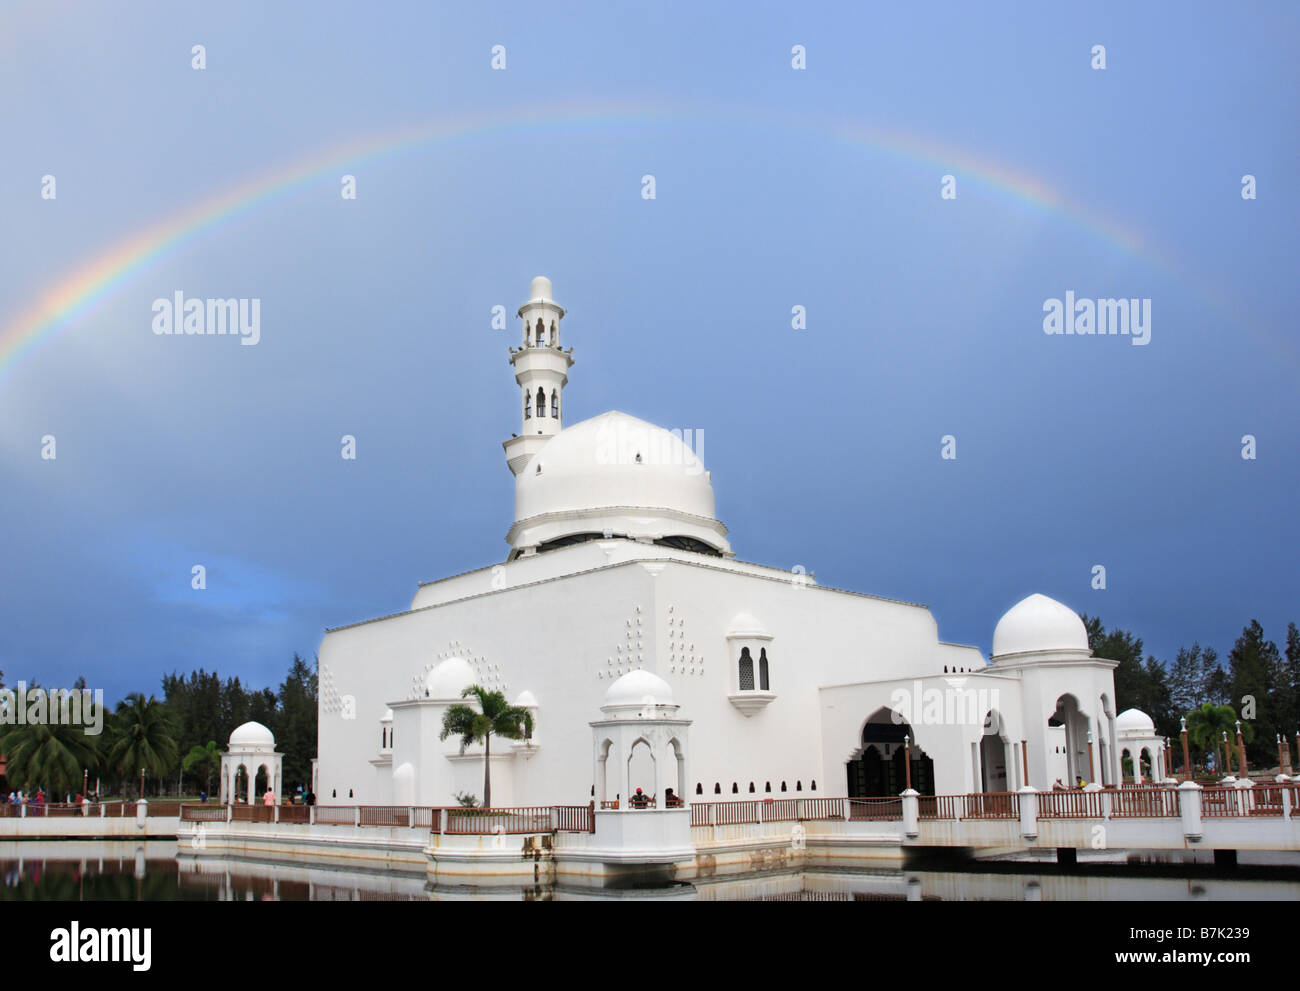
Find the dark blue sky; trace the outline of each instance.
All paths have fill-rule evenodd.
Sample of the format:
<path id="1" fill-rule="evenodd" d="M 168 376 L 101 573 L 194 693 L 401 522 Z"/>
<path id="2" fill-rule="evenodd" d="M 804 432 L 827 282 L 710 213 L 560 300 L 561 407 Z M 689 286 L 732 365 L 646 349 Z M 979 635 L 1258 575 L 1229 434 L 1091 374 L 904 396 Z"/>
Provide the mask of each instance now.
<path id="1" fill-rule="evenodd" d="M 294 650 L 311 656 L 325 628 L 406 608 L 416 583 L 503 560 L 514 491 L 500 445 L 519 424 L 507 350 L 518 332 L 490 330 L 491 306 L 515 310 L 536 273 L 552 278 L 577 360 L 566 395 L 569 424 L 614 407 L 671 428 L 703 429 L 721 515 L 739 558 L 814 572 L 822 583 L 930 604 L 945 639 L 988 647 L 1000 613 L 1035 590 L 1139 634 L 1159 658 L 1196 639 L 1224 650 L 1252 617 L 1276 640 L 1300 613 L 1296 564 L 1300 347 L 1296 327 L 1297 7 L 1093 4 L 1066 12 L 1021 4 L 889 6 L 512 4 L 134 3 L 121 9 L 59 2 L 0 4 L 0 266 L 0 339 L 37 295 L 130 236 L 223 192 L 345 144 L 454 118 L 485 122 L 457 141 L 429 142 L 326 171 L 153 260 L 17 362 L 0 353 L 0 670 L 58 686 L 82 674 L 113 697 L 199 666 L 278 685 Z M 261 298 L 261 343 L 153 335 L 151 303 L 180 289 L 192 296 Z M 1152 299 L 1152 342 L 1044 335 L 1042 305 L 1065 294 Z M 357 175 L 358 200 L 340 199 L 341 174 Z M 358 437 L 356 462 L 338 457 L 342 434 Z M 192 565 L 207 566 L 208 589 L 190 589 Z M 790 69 L 792 45 L 807 46 L 807 70 Z M 207 69 L 190 69 L 191 45 L 206 45 Z M 793 305 L 807 306 L 808 329 L 790 329 Z M 939 198 L 942 175 L 957 177 L 957 199 Z M 507 70 L 490 69 L 492 45 L 506 46 Z M 944 434 L 957 437 L 957 460 L 939 458 Z M 57 461 L 41 460 L 43 435 L 57 437 Z M 1257 437 L 1258 459 L 1241 459 L 1242 435 Z M 44 174 L 57 177 L 57 200 L 40 198 Z M 1106 70 L 1089 67 L 1094 44 L 1106 45 Z M 641 199 L 642 175 L 656 176 L 657 199 Z M 1245 173 L 1256 175 L 1258 199 L 1240 197 Z M 1107 567 L 1107 589 L 1090 588 L 1093 565 Z"/>

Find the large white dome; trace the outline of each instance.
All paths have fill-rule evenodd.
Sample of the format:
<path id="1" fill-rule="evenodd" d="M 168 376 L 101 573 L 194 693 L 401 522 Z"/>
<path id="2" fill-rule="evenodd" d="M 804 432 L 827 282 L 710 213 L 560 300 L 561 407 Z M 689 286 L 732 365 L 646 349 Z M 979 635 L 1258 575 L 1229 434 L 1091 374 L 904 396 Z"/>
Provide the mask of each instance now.
<path id="1" fill-rule="evenodd" d="M 255 721 L 249 721 L 236 728 L 232 733 L 229 739 L 230 748 L 260 746 L 273 747 L 275 742 L 272 732 L 264 725 Z"/>
<path id="2" fill-rule="evenodd" d="M 674 433 L 624 413 L 611 411 L 564 429 L 550 439 L 519 473 L 516 488 L 516 521 L 508 538 L 516 549 L 532 546 L 544 549 L 594 534 L 662 540 L 688 547 L 703 545 L 715 552 L 730 554 L 725 525 L 716 520 L 714 493 L 709 475 L 691 447 Z"/>
<path id="3" fill-rule="evenodd" d="M 1067 606 L 1042 594 L 1035 593 L 1019 602 L 1003 615 L 993 632 L 993 657 L 1030 652 L 1089 651 L 1086 628 L 1077 614 Z"/>

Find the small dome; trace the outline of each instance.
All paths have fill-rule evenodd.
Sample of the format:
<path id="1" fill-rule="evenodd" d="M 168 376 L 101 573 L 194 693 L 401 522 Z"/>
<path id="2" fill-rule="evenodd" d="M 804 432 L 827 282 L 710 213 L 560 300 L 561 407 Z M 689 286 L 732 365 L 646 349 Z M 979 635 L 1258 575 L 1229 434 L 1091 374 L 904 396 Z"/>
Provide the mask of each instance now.
<path id="1" fill-rule="evenodd" d="M 551 281 L 546 276 L 537 276 L 532 279 L 530 287 L 530 300 L 545 300 L 549 301 L 553 299 L 553 289 Z"/>
<path id="2" fill-rule="evenodd" d="M 513 706 L 527 708 L 535 708 L 539 706 L 536 698 L 532 692 L 528 690 L 523 690 L 516 698 Z"/>
<path id="3" fill-rule="evenodd" d="M 1115 726 L 1117 732 L 1124 732 L 1133 734 L 1155 736 L 1155 728 L 1153 720 L 1145 713 L 1134 708 L 1130 708 L 1120 713 L 1116 718 Z"/>
<path id="4" fill-rule="evenodd" d="M 476 683 L 477 679 L 469 663 L 461 657 L 450 657 L 437 664 L 428 674 L 426 682 L 429 697 L 435 699 L 460 699 L 464 689 Z"/>
<path id="5" fill-rule="evenodd" d="M 730 638 L 737 637 L 766 638 L 770 639 L 770 635 L 762 624 L 753 616 L 746 612 L 741 612 L 732 619 L 726 636 Z"/>
<path id="6" fill-rule="evenodd" d="M 640 669 L 631 671 L 617 679 L 605 693 L 604 706 L 630 706 L 675 705 L 671 688 L 667 682 L 647 670 Z"/>
<path id="7" fill-rule="evenodd" d="M 1089 652 L 1087 632 L 1082 621 L 1075 612 L 1063 604 L 1042 594 L 1035 593 L 1019 602 L 1003 615 L 993 632 L 993 657 L 1031 652 L 1072 651 Z"/>
<path id="8" fill-rule="evenodd" d="M 229 739 L 230 747 L 268 746 L 273 747 L 275 742 L 273 734 L 267 727 L 255 721 L 249 721 L 236 728 L 232 733 Z"/>

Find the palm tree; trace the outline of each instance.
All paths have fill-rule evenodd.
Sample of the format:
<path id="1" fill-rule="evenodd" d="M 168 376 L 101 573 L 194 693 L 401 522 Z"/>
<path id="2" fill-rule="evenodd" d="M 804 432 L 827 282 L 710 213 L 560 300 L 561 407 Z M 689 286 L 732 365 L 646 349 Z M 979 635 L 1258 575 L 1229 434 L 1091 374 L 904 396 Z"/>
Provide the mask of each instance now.
<path id="1" fill-rule="evenodd" d="M 163 703 L 137 692 L 130 694 L 118 704 L 114 725 L 115 737 L 107 755 L 109 764 L 121 774 L 124 780 L 131 780 L 141 768 L 156 779 L 166 775 L 177 762 L 178 754 L 174 724 Z"/>
<path id="2" fill-rule="evenodd" d="M 205 784 L 203 789 L 210 794 L 210 777 L 214 766 L 220 766 L 222 751 L 214 741 L 209 741 L 205 746 L 195 745 L 182 761 L 182 770 L 189 773 L 196 767 L 200 768 L 203 774 Z"/>
<path id="3" fill-rule="evenodd" d="M 479 704 L 478 710 L 463 704 L 452 705 L 445 713 L 440 738 L 444 740 L 451 735 L 460 735 L 461 753 L 472 743 L 481 742 L 485 744 L 484 778 L 484 808 L 491 808 L 490 775 L 490 740 L 493 735 L 515 740 L 532 737 L 533 721 L 528 709 L 508 705 L 504 695 L 498 691 L 489 691 L 478 685 L 471 685 L 462 692 L 463 699 L 474 695 Z"/>
<path id="4" fill-rule="evenodd" d="M 1207 755 L 1212 752 L 1217 754 L 1225 732 L 1234 748 L 1237 717 L 1231 706 L 1206 703 L 1188 714 L 1187 721 L 1189 740 Z M 1253 738 L 1253 728 L 1248 722 L 1242 724 L 1243 741 L 1250 742 Z M 1224 769 L 1224 773 L 1230 773 L 1232 769 L 1231 763 Z"/>
<path id="5" fill-rule="evenodd" d="M 7 778 L 29 792 L 39 787 L 47 789 L 52 797 L 82 791 L 84 773 L 94 766 L 97 760 L 94 738 L 86 735 L 83 726 L 45 723 L 28 723 L 7 728 L 0 740 L 0 750 L 7 758 Z"/>

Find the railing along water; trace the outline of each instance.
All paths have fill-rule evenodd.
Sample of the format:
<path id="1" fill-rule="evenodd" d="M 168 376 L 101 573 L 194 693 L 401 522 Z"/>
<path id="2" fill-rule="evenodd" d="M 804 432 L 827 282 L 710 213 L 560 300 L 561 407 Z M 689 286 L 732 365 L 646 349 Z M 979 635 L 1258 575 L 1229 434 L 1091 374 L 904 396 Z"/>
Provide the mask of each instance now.
<path id="1" fill-rule="evenodd" d="M 1105 813 L 1101 791 L 1052 790 L 1038 793 L 1038 818 L 1104 818 Z"/>
<path id="2" fill-rule="evenodd" d="M 509 834 L 551 832 L 552 806 L 528 807 L 477 809 L 458 808 L 446 810 L 445 834 L 489 835 L 498 831 Z"/>
<path id="3" fill-rule="evenodd" d="M 919 819 L 926 820 L 955 820 L 957 817 L 956 796 L 919 796 Z"/>
<path id="4" fill-rule="evenodd" d="M 227 821 L 227 807 L 223 805 L 200 804 L 194 805 L 182 805 L 180 821 L 193 822 Z"/>
<path id="5" fill-rule="evenodd" d="M 882 821 L 902 820 L 902 802 L 901 798 L 852 798 L 848 800 L 851 820 Z"/>
<path id="6" fill-rule="evenodd" d="M 975 793 L 962 796 L 962 819 L 1014 819 L 1019 817 L 1019 796 L 1014 793 Z"/>
<path id="7" fill-rule="evenodd" d="M 1149 787 L 1144 785 L 1110 790 L 1106 791 L 1111 799 L 1111 818 L 1168 818 L 1181 816 L 1179 793 L 1176 789 L 1165 787 Z"/>

